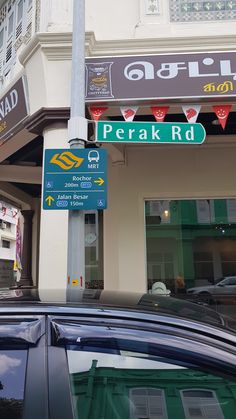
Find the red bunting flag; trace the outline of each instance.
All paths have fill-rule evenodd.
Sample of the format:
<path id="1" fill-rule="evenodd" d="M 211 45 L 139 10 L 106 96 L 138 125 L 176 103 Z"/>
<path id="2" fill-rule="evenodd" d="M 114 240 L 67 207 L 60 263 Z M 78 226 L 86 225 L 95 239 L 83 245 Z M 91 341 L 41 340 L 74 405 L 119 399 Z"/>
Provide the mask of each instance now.
<path id="1" fill-rule="evenodd" d="M 18 213 L 18 211 L 13 209 L 12 210 L 12 217 L 15 218 L 16 218 L 16 217 Z"/>
<path id="2" fill-rule="evenodd" d="M 218 106 L 213 106 L 213 109 L 223 129 L 225 128 L 228 116 L 231 110 L 232 106 L 233 105 L 216 105 Z"/>
<path id="3" fill-rule="evenodd" d="M 3 206 L 2 207 L 2 216 L 5 216 L 6 214 L 7 208 Z"/>
<path id="4" fill-rule="evenodd" d="M 95 106 L 91 106 L 89 109 L 89 111 L 91 115 L 92 118 L 96 121 L 98 121 L 103 113 L 109 108 L 105 107 L 101 107 Z"/>
<path id="5" fill-rule="evenodd" d="M 168 112 L 169 107 L 167 106 L 152 106 L 151 109 L 154 116 L 157 122 L 163 122 L 167 112 Z"/>
<path id="6" fill-rule="evenodd" d="M 129 122 L 133 121 L 135 115 L 138 109 L 138 107 L 136 106 L 123 106 L 121 107 L 120 108 L 121 112 L 126 122 L 127 121 Z"/>
<path id="7" fill-rule="evenodd" d="M 195 123 L 198 117 L 201 107 L 201 105 L 196 104 L 193 104 L 189 105 L 183 105 L 182 108 L 185 115 L 189 123 Z"/>

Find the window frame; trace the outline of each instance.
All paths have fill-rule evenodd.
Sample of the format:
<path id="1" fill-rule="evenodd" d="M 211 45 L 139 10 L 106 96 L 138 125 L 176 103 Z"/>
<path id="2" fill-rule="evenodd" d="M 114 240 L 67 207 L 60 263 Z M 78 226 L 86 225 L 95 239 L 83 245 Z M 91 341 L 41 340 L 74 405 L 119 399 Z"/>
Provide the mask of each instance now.
<path id="1" fill-rule="evenodd" d="M 214 400 L 215 405 L 217 406 L 216 408 L 218 411 L 218 417 L 214 419 L 225 419 L 224 415 L 217 397 L 215 391 L 211 389 L 195 388 L 185 388 L 187 389 L 180 390 L 181 398 L 184 411 L 186 419 L 194 419 L 192 415 L 190 415 L 188 410 L 189 408 L 185 402 L 184 397 L 184 392 L 190 391 L 195 392 L 201 391 L 207 393 L 211 393 L 212 395 L 211 400 Z M 203 411 L 202 416 L 198 418 L 201 419 L 211 419 L 210 417 L 206 417 L 205 412 Z M 196 405 L 196 407 L 201 409 L 201 413 L 203 408 L 203 410 L 204 410 L 204 405 L 203 407 L 200 403 L 200 407 Z M 197 397 L 196 395 L 196 399 L 202 399 L 202 397 Z M 191 397 L 192 400 L 195 397 Z M 207 397 L 204 398 L 207 399 Z"/>
<path id="2" fill-rule="evenodd" d="M 173 1 L 175 0 L 169 0 L 169 9 L 170 23 L 173 24 L 183 24 L 183 23 L 187 24 L 195 22 L 199 24 L 203 23 L 212 22 L 230 22 L 236 20 L 236 15 L 232 17 L 226 14 L 231 10 L 227 10 L 224 8 L 217 11 L 214 7 L 214 2 L 208 2 L 212 5 L 213 3 L 213 9 L 209 10 L 203 10 L 205 1 L 201 0 L 196 1 L 192 0 L 191 4 L 183 0 L 179 0 L 179 3 Z M 188 10 L 188 6 L 189 7 L 194 6 L 194 3 L 200 3 L 202 9 L 194 11 Z M 187 8 L 185 11 L 181 11 L 181 6 L 186 6 Z M 228 0 L 223 0 L 224 4 L 223 5 L 225 8 L 225 2 Z M 235 9 L 230 12 L 236 13 Z"/>

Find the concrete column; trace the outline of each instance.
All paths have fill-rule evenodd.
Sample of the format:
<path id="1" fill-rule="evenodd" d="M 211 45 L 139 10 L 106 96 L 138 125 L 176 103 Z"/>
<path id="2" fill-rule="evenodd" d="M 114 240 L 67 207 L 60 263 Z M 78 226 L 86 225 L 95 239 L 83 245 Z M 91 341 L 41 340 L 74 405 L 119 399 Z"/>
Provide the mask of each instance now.
<path id="1" fill-rule="evenodd" d="M 33 285 L 32 276 L 32 220 L 34 212 L 35 211 L 29 210 L 22 210 L 21 213 L 24 219 L 23 237 L 22 256 L 22 269 L 20 281 L 20 285 L 26 285 L 24 286 Z"/>
<path id="2" fill-rule="evenodd" d="M 45 289 L 49 288 L 60 289 L 66 289 L 67 273 L 67 251 L 68 229 L 68 211 L 64 210 L 44 210 L 42 207 L 43 201 L 41 207 L 40 243 L 39 272 L 39 289 Z M 56 123 L 44 129 L 43 135 L 44 139 L 44 151 L 47 149 L 56 149 L 69 148 L 68 143 L 67 123 Z"/>

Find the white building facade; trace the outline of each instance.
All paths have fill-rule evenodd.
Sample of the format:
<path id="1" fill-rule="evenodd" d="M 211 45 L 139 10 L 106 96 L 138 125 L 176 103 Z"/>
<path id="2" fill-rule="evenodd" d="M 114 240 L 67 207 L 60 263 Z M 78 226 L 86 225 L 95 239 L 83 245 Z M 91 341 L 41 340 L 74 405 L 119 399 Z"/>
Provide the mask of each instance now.
<path id="1" fill-rule="evenodd" d="M 101 120 L 125 121 L 120 111 L 122 106 L 137 107 L 134 122 L 156 122 L 151 107 L 166 107 L 165 123 L 188 123 L 182 106 L 200 109 L 197 122 L 201 122 L 206 131 L 206 139 L 203 144 L 138 144 L 125 142 L 101 144 L 109 153 L 108 176 L 108 209 L 88 212 L 85 217 L 86 271 L 86 287 L 144 291 L 160 280 L 174 291 L 176 275 L 184 276 L 187 287 L 215 281 L 223 276 L 236 275 L 236 232 L 234 225 L 236 221 L 235 154 L 236 127 L 235 123 L 236 27 L 236 5 L 235 1 L 122 0 L 118 2 L 107 0 L 86 0 L 86 54 L 88 63 L 119 63 L 121 57 L 127 57 L 126 72 L 127 89 L 123 86 L 125 73 L 110 73 L 112 86 L 116 86 L 115 94 L 86 99 L 88 118 L 91 105 L 106 107 Z M 43 156 L 46 149 L 68 148 L 68 135 L 67 124 L 69 116 L 71 62 L 72 0 L 9 0 L 1 2 L 0 53 L 1 90 L 0 94 L 1 138 L 0 193 L 21 208 L 25 221 L 24 240 L 25 270 L 22 283 L 56 288 L 67 287 L 68 210 L 49 211 L 42 209 L 42 188 Z M 212 106 L 230 106 L 226 127 L 222 128 Z M 179 63 L 174 65 L 175 76 L 167 72 L 166 63 Z M 94 139 L 94 132 L 90 132 L 90 140 Z M 151 70 L 145 74 L 145 65 Z"/>

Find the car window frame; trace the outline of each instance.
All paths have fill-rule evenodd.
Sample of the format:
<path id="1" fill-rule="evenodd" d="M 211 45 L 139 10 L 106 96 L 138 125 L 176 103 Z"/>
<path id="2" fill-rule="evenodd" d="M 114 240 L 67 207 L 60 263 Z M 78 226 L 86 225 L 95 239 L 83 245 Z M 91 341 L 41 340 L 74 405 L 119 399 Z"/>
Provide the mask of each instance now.
<path id="1" fill-rule="evenodd" d="M 25 372 L 24 387 L 23 410 L 22 419 L 49 419 L 48 410 L 48 391 L 47 368 L 47 356 L 45 328 L 45 316 L 23 315 L 14 314 L 1 316 L 0 326 L 5 324 L 11 326 L 6 331 L 6 336 L 1 332 L 1 350 L 7 353 L 8 350 L 20 351 L 21 350 L 27 350 L 26 370 Z M 29 319 L 35 320 L 36 324 L 38 319 L 39 320 L 38 324 L 39 326 L 38 330 L 33 330 L 32 324 Z M 23 335 L 23 340 L 14 338 L 14 334 L 18 335 L 18 333 Z M 27 324 L 28 328 L 29 333 L 27 333 Z"/>
<path id="2" fill-rule="evenodd" d="M 49 396 L 49 401 L 50 419 L 75 419 L 72 397 L 67 358 L 66 349 L 63 347 L 57 347 L 49 345 L 48 348 L 48 374 Z M 57 378 L 55 381 L 55 376 Z"/>
<path id="3" fill-rule="evenodd" d="M 137 341 L 144 342 L 148 339 L 150 343 L 152 342 L 159 347 L 159 352 L 165 356 L 167 350 L 182 363 L 183 360 L 183 351 L 186 355 L 186 363 L 195 354 L 195 364 L 204 367 L 209 367 L 213 372 L 217 364 L 219 371 L 222 366 L 222 371 L 227 371 L 236 376 L 236 367 L 235 362 L 236 350 L 232 340 L 232 346 L 227 344 L 226 340 L 221 344 L 212 337 L 200 333 L 196 330 L 182 330 L 175 327 L 169 327 L 169 325 L 152 324 L 141 321 L 127 321 L 126 326 L 115 319 L 103 319 L 100 327 L 97 318 L 94 318 L 94 325 L 92 319 L 93 318 L 85 319 L 70 316 L 70 318 L 63 316 L 51 316 L 50 320 L 53 327 L 58 322 L 57 339 L 60 334 L 59 329 L 61 324 L 66 323 L 69 330 L 68 321 L 72 323 L 75 327 L 78 325 L 78 338 L 83 328 L 84 337 L 87 332 L 90 339 L 95 326 L 96 330 L 96 337 L 99 336 L 99 330 L 109 328 L 107 337 L 111 339 L 111 330 L 115 333 L 115 329 L 121 335 L 124 331 L 124 338 L 126 340 L 132 330 L 133 336 L 133 342 Z M 66 347 L 66 344 L 75 344 L 75 340 L 70 337 L 67 343 L 64 335 L 62 338 L 61 343 L 57 342 L 53 339 L 53 331 L 51 331 L 51 343 L 57 347 Z M 106 337 L 106 333 L 102 330 L 100 336 Z M 139 334 L 135 336 L 135 330 L 139 330 Z M 181 344 L 183 349 L 181 354 Z M 64 332 L 62 325 L 62 334 Z M 172 342 L 174 338 L 176 343 Z M 141 332 L 143 335 L 141 339 Z"/>
<path id="4" fill-rule="evenodd" d="M 40 339 L 36 347 L 30 347 L 28 351 L 28 358 L 26 374 L 25 381 L 25 386 L 24 409 L 23 419 L 43 419 L 49 419 L 49 413 L 48 409 L 49 401 L 49 391 L 47 371 L 48 370 L 47 363 L 47 354 L 46 337 L 44 334 Z"/>

